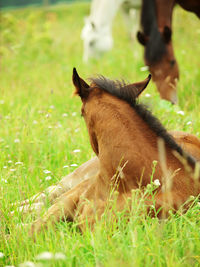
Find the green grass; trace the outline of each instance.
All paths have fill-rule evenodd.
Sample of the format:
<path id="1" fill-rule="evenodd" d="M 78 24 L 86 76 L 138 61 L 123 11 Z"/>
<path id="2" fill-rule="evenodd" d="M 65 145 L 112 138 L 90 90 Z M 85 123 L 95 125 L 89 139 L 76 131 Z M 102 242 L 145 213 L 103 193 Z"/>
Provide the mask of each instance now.
<path id="1" fill-rule="evenodd" d="M 148 73 L 139 71 L 143 64 L 143 49 L 137 42 L 131 43 L 127 35 L 122 19 L 118 16 L 114 23 L 114 38 L 115 44 L 113 50 L 105 55 L 99 61 L 93 60 L 86 66 L 82 61 L 82 43 L 80 36 L 84 18 L 89 12 L 89 4 L 76 4 L 55 6 L 46 9 L 38 8 L 31 8 L 1 13 L 0 58 L 1 62 L 0 85 L 0 170 L 0 251 L 6 256 L 0 259 L 0 266 L 15 265 L 27 261 L 37 262 L 35 256 L 42 252 L 47 251 L 54 253 L 61 252 L 67 256 L 65 261 L 51 261 L 43 262 L 44 266 L 145 266 L 200 266 L 200 234 L 199 209 L 197 205 L 182 216 L 172 216 L 168 221 L 160 222 L 155 218 L 144 218 L 138 211 L 134 213 L 128 222 L 120 213 L 118 222 L 104 224 L 99 222 L 93 234 L 89 229 L 81 235 L 74 224 L 60 223 L 56 230 L 50 229 L 37 237 L 36 242 L 29 238 L 27 232 L 22 229 L 16 228 L 16 224 L 21 222 L 21 215 L 16 213 L 14 217 L 9 216 L 12 202 L 25 199 L 55 183 L 75 168 L 71 164 L 80 165 L 94 155 L 89 143 L 87 131 L 83 120 L 80 115 L 81 100 L 73 96 L 74 89 L 71 82 L 72 68 L 75 66 L 82 77 L 87 78 L 98 73 L 113 78 L 124 78 L 130 81 L 138 81 L 144 79 Z M 173 23 L 173 37 L 175 52 L 180 68 L 180 81 L 178 86 L 179 106 L 173 106 L 169 103 L 160 99 L 153 82 L 145 92 L 152 95 L 148 98 L 142 95 L 141 99 L 152 108 L 153 112 L 163 123 L 169 129 L 189 131 L 200 137 L 200 111 L 199 107 L 200 93 L 200 41 L 199 20 L 192 14 L 176 8 Z M 51 170 L 51 180 L 46 180 L 45 170 Z M 183 110 L 185 115 L 177 114 L 178 110 Z M 74 149 L 80 149 L 80 153 L 74 153 Z M 10 236 L 7 235 L 9 228 L 11 232 Z M 64 169 L 65 164 L 70 167 Z"/>

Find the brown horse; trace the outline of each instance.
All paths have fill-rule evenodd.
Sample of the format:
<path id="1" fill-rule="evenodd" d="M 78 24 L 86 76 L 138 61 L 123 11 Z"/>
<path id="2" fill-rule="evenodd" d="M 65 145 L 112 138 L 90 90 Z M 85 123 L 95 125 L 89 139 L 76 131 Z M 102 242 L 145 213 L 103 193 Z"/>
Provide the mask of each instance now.
<path id="1" fill-rule="evenodd" d="M 38 193 L 30 198 L 21 202 L 13 203 L 14 211 L 11 212 L 12 216 L 16 210 L 18 214 L 20 212 L 24 215 L 32 213 L 32 215 L 39 215 L 45 207 L 45 203 L 49 202 L 52 204 L 54 204 L 57 198 L 68 191 L 73 188 L 81 182 L 92 177 L 97 175 L 99 171 L 99 161 L 98 157 L 94 157 L 81 165 L 71 173 L 61 179 L 59 183 L 55 185 L 51 185 L 42 192 Z M 183 149 L 189 154 L 193 156 L 196 160 L 200 162 L 200 140 L 195 136 L 191 134 L 185 132 L 177 131 L 170 131 L 169 133 L 181 147 Z"/>
<path id="2" fill-rule="evenodd" d="M 200 0 L 143 0 L 142 7 L 141 16 L 141 20 L 142 32 L 138 32 L 137 37 L 140 43 L 145 46 L 145 52 L 144 57 L 146 65 L 148 65 L 153 79 L 155 82 L 161 97 L 162 98 L 170 101 L 173 103 L 177 103 L 177 94 L 176 89 L 177 81 L 179 78 L 179 73 L 178 64 L 175 58 L 171 39 L 172 35 L 171 27 L 172 21 L 172 15 L 175 4 L 177 3 L 183 8 L 189 11 L 194 12 L 200 18 Z"/>
<path id="3" fill-rule="evenodd" d="M 154 198 L 156 210 L 162 208 L 167 213 L 169 209 L 177 209 L 192 195 L 196 196 L 200 193 L 199 168 L 194 169 L 198 165 L 193 157 L 188 155 L 174 140 L 160 123 L 142 104 L 138 104 L 137 98 L 149 83 L 150 77 L 142 82 L 127 85 L 123 83 L 111 81 L 103 77 L 92 79 L 90 85 L 80 78 L 74 68 L 73 77 L 73 81 L 76 88 L 76 92 L 81 98 L 83 104 L 81 111 L 87 126 L 90 138 L 91 145 L 99 160 L 99 170 L 96 175 L 85 180 L 77 185 L 72 189 L 61 195 L 49 209 L 43 217 L 35 221 L 32 226 L 32 233 L 39 231 L 50 223 L 51 224 L 63 219 L 73 220 L 77 220 L 81 229 L 84 230 L 86 220 L 89 225 L 93 226 L 96 218 L 100 218 L 104 212 L 110 198 L 110 193 L 113 188 L 118 192 L 116 207 L 119 210 L 123 210 L 127 202 L 127 198 L 131 196 L 131 191 L 138 188 L 142 189 L 151 182 L 152 166 L 152 162 L 156 160 L 157 164 L 153 179 L 159 179 L 161 184 L 157 189 L 157 193 Z M 147 204 L 152 204 L 152 199 L 150 198 L 145 200 Z M 170 189 L 165 185 L 170 181 L 171 185 Z M 181 135 L 177 134 L 181 140 Z"/>

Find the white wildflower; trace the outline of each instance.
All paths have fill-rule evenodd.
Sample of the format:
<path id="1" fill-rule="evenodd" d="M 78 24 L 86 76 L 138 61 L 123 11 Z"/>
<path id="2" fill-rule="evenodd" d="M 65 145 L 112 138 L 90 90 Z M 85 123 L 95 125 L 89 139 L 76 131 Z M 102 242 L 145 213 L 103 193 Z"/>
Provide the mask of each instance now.
<path id="1" fill-rule="evenodd" d="M 67 117 L 69 115 L 67 113 L 63 113 L 62 115 L 63 117 Z"/>
<path id="2" fill-rule="evenodd" d="M 17 170 L 15 169 L 10 169 L 11 172 L 15 172 Z"/>
<path id="3" fill-rule="evenodd" d="M 148 98 L 152 96 L 148 93 L 146 93 L 145 96 L 146 97 Z"/>
<path id="4" fill-rule="evenodd" d="M 50 125 L 47 127 L 50 129 L 52 129 L 52 126 Z"/>
<path id="5" fill-rule="evenodd" d="M 0 258 L 3 258 L 4 257 L 4 253 L 0 252 Z"/>
<path id="6" fill-rule="evenodd" d="M 9 183 L 8 182 L 7 180 L 2 178 L 1 181 L 5 183 Z"/>
<path id="7" fill-rule="evenodd" d="M 33 122 L 33 124 L 37 124 L 38 123 L 35 119 Z"/>
<path id="8" fill-rule="evenodd" d="M 179 114 L 183 116 L 184 115 L 185 115 L 184 111 L 180 110 L 181 111 L 177 111 L 177 114 Z"/>
<path id="9" fill-rule="evenodd" d="M 189 121 L 188 120 L 187 125 L 191 125 L 192 123 L 193 122 Z"/>
<path id="10" fill-rule="evenodd" d="M 69 166 L 74 167 L 79 166 L 76 164 L 72 164 Z"/>
<path id="11" fill-rule="evenodd" d="M 51 180 L 52 179 L 51 176 L 48 176 L 44 179 L 47 181 Z"/>
<path id="12" fill-rule="evenodd" d="M 82 150 L 78 149 L 73 150 L 74 153 L 78 153 Z"/>
<path id="13" fill-rule="evenodd" d="M 74 130 L 76 131 L 74 132 L 79 132 L 81 130 L 78 128 Z"/>
<path id="14" fill-rule="evenodd" d="M 20 140 L 19 139 L 15 139 L 14 142 L 15 143 L 20 143 Z"/>
<path id="15" fill-rule="evenodd" d="M 64 166 L 62 167 L 64 168 L 68 168 L 70 166 L 66 165 Z"/>
<path id="16" fill-rule="evenodd" d="M 66 255 L 60 252 L 57 253 L 56 252 L 54 258 L 55 256 L 55 260 L 65 260 L 66 259 Z"/>
<path id="17" fill-rule="evenodd" d="M 52 105 L 51 104 L 50 109 L 54 109 L 55 107 L 56 106 Z"/>
<path id="18" fill-rule="evenodd" d="M 140 68 L 141 71 L 145 71 L 149 70 L 149 67 L 148 66 L 144 66 Z"/>
<path id="19" fill-rule="evenodd" d="M 50 114 L 48 113 L 44 116 L 47 118 L 51 117 L 50 116 Z"/>
<path id="20" fill-rule="evenodd" d="M 153 182 L 154 185 L 156 186 L 160 186 L 161 185 L 159 179 L 155 179 Z"/>
<path id="21" fill-rule="evenodd" d="M 72 115 L 72 116 L 76 116 L 77 114 L 77 112 L 73 112 Z"/>
<path id="22" fill-rule="evenodd" d="M 57 126 L 58 128 L 62 128 L 62 124 L 60 123 L 58 123 Z"/>
<path id="23" fill-rule="evenodd" d="M 3 166 L 4 169 L 7 169 L 9 167 L 7 166 Z"/>
<path id="24" fill-rule="evenodd" d="M 46 174 L 50 174 L 52 172 L 48 170 L 46 170 L 42 171 Z"/>
<path id="25" fill-rule="evenodd" d="M 15 165 L 22 165 L 24 163 L 22 162 L 16 162 Z"/>
<path id="26" fill-rule="evenodd" d="M 35 263 L 30 261 L 26 261 L 26 262 L 19 264 L 19 267 L 34 267 L 38 265 L 35 265 Z"/>
<path id="27" fill-rule="evenodd" d="M 8 163 L 12 163 L 12 160 L 9 160 Z"/>
<path id="28" fill-rule="evenodd" d="M 53 254 L 50 252 L 44 252 L 42 253 L 41 253 L 38 255 L 36 257 L 37 260 L 49 260 L 53 259 Z"/>

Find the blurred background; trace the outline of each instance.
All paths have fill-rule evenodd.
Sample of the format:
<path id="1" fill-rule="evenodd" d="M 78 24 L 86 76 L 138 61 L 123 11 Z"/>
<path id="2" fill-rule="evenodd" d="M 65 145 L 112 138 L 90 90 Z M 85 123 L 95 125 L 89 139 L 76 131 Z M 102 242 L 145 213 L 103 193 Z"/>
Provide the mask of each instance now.
<path id="1" fill-rule="evenodd" d="M 39 6 L 46 6 L 59 3 L 68 3 L 78 1 L 76 0 L 27 0 L 1 0 L 0 3 L 0 8 L 14 8 L 21 7 L 34 6 L 32 5 Z M 79 2 L 84 1 L 88 1 L 86 0 L 79 0 Z"/>

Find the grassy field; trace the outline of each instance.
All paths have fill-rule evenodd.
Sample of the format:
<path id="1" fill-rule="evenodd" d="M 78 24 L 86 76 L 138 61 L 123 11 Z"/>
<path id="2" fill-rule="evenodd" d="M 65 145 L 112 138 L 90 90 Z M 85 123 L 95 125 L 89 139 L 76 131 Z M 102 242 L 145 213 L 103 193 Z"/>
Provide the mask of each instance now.
<path id="1" fill-rule="evenodd" d="M 35 242 L 29 237 L 26 230 L 21 230 L 15 227 L 22 221 L 21 215 L 17 213 L 10 217 L 11 203 L 27 198 L 53 184 L 94 155 L 89 143 L 87 131 L 83 120 L 80 115 L 81 102 L 78 98 L 73 96 L 74 89 L 71 80 L 72 68 L 76 67 L 81 76 L 86 78 L 99 73 L 111 78 L 124 78 L 130 81 L 138 81 L 144 79 L 148 73 L 140 70 L 143 65 L 143 49 L 137 42 L 133 43 L 129 40 L 121 17 L 118 15 L 114 23 L 114 49 L 97 61 L 93 60 L 86 66 L 82 61 L 83 48 L 80 36 L 84 18 L 89 13 L 89 4 L 79 4 L 54 6 L 47 9 L 39 8 L 32 8 L 1 12 L 0 58 L 1 62 L 0 83 L 0 170 L 0 253 L 0 266 L 12 265 L 17 266 L 21 263 L 28 261 L 34 262 L 36 266 L 110 266 L 200 266 L 200 235 L 199 206 L 197 205 L 182 216 L 173 216 L 165 222 L 160 222 L 155 218 L 145 218 L 136 211 L 128 222 L 119 214 L 119 221 L 106 226 L 102 223 L 97 224 L 96 230 L 92 233 L 88 230 L 82 235 L 73 224 L 60 223 L 56 229 L 50 229 L 39 235 Z M 152 82 L 141 99 L 151 107 L 153 112 L 163 123 L 167 129 L 181 130 L 193 133 L 200 137 L 200 56 L 200 22 L 195 16 L 176 7 L 174 15 L 173 26 L 174 32 L 173 37 L 176 57 L 179 63 L 181 76 L 178 86 L 179 105 L 173 106 L 169 103 L 160 99 L 154 84 Z M 66 256 L 66 260 L 37 260 L 37 255 L 46 251 L 53 253 L 61 252 Z M 30 216 L 25 220 L 30 222 Z M 8 237 L 8 228 L 11 233 Z M 46 170 L 50 171 L 47 175 Z"/>

